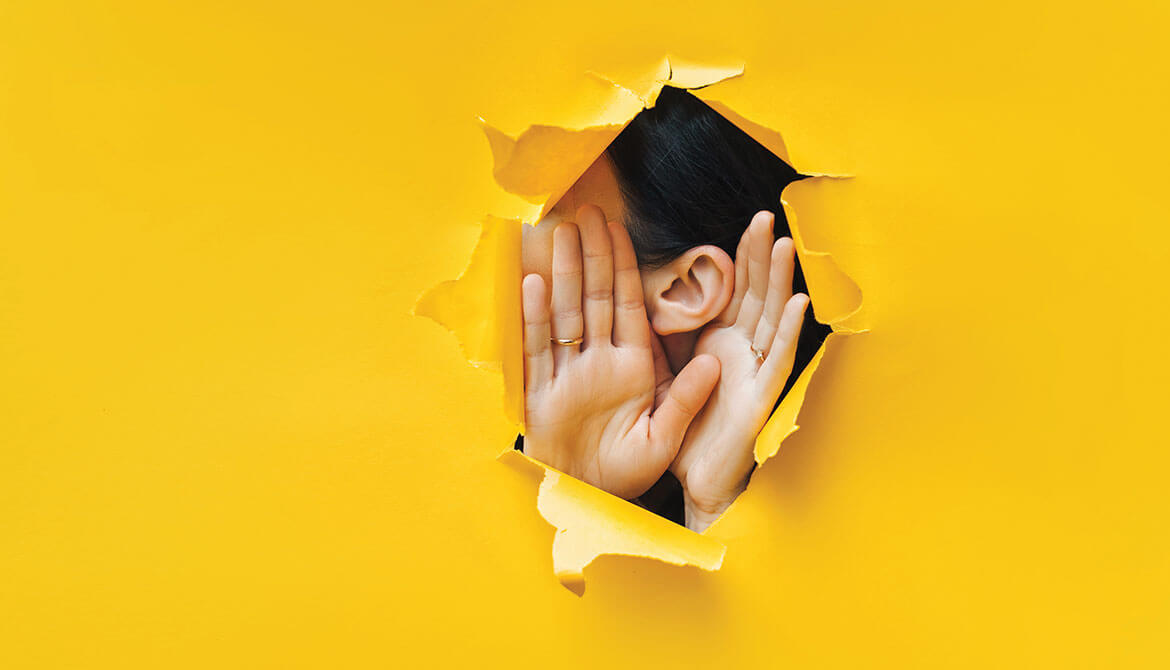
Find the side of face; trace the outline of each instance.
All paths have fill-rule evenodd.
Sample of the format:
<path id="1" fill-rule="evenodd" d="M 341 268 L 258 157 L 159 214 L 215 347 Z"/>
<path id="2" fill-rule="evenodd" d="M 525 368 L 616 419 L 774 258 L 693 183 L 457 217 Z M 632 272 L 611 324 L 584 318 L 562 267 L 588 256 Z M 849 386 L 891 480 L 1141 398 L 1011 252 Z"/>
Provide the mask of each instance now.
<path id="1" fill-rule="evenodd" d="M 641 270 L 644 298 L 648 317 L 655 332 L 662 336 L 666 336 L 697 331 L 718 316 L 728 304 L 734 290 L 734 261 L 726 252 L 714 245 L 695 246 L 665 266 Z M 609 221 L 623 221 L 625 212 L 617 177 L 608 158 L 604 153 L 583 174 L 537 225 L 524 227 L 522 242 L 522 269 L 524 276 L 535 273 L 542 276 L 547 286 L 551 286 L 553 232 L 558 224 L 572 221 L 578 207 L 589 203 L 600 207 Z"/>
<path id="2" fill-rule="evenodd" d="M 590 204 L 600 207 L 609 221 L 622 220 L 624 216 L 624 209 L 617 180 L 607 157 L 603 154 L 586 170 L 537 225 L 524 227 L 522 234 L 522 270 L 524 276 L 535 273 L 542 275 L 546 286 L 551 286 L 551 275 L 553 244 L 553 233 L 558 223 L 573 222 L 577 208 L 583 205 Z"/>

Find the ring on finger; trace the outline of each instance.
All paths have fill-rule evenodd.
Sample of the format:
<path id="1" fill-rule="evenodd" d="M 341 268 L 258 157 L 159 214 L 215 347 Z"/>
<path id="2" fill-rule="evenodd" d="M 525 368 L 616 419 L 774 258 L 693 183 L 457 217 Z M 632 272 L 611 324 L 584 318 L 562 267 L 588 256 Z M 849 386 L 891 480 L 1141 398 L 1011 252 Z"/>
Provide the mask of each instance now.
<path id="1" fill-rule="evenodd" d="M 766 357 L 766 353 L 756 348 L 753 344 L 750 348 L 758 363 L 763 364 Z"/>
<path id="2" fill-rule="evenodd" d="M 574 338 L 557 338 L 553 337 L 555 338 L 550 338 L 552 342 L 558 345 L 563 346 L 575 346 L 581 344 L 584 339 L 580 337 Z"/>

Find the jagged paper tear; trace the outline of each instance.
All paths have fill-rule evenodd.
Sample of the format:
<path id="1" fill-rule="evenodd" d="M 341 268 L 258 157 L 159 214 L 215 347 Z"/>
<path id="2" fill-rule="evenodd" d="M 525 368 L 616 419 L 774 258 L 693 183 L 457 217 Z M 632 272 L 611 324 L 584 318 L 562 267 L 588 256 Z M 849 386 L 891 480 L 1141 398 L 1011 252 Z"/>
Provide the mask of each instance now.
<path id="1" fill-rule="evenodd" d="M 581 596 L 585 586 L 583 571 L 594 559 L 603 554 L 651 557 L 671 564 L 696 566 L 706 570 L 717 570 L 722 564 L 726 546 L 713 538 L 695 533 L 675 523 L 545 465 L 515 450 L 509 450 L 498 457 L 500 461 L 518 469 L 543 471 L 537 502 L 538 510 L 544 519 L 557 528 L 553 544 L 554 572 L 561 584 Z"/>
<path id="2" fill-rule="evenodd" d="M 534 124 L 515 138 L 483 123 L 494 160 L 493 176 L 504 190 L 524 199 L 529 205 L 520 219 L 488 218 L 467 269 L 459 279 L 440 284 L 420 298 L 415 313 L 432 318 L 454 333 L 468 359 L 475 365 L 503 374 L 506 414 L 522 433 L 523 375 L 520 294 L 520 226 L 538 222 L 641 109 L 652 106 L 665 85 L 702 90 L 702 100 L 783 159 L 789 158 L 781 133 L 741 117 L 714 97 L 710 86 L 743 75 L 743 65 L 726 67 L 684 64 L 667 58 L 652 68 L 614 77 L 590 73 L 613 86 L 613 97 L 601 102 L 593 124 L 570 128 Z M 498 456 L 501 462 L 522 470 L 544 470 L 536 503 L 540 514 L 557 529 L 552 549 L 554 573 L 563 585 L 579 595 L 584 592 L 584 570 L 598 555 L 617 554 L 648 558 L 715 571 L 721 566 L 726 546 L 711 535 L 695 533 L 635 505 L 568 476 L 509 448 Z M 791 205 L 786 201 L 785 210 L 817 320 L 834 328 L 828 339 L 866 330 L 861 291 L 826 252 L 807 249 Z M 828 338 L 757 437 L 754 459 L 761 464 L 776 454 L 783 440 L 797 430 L 800 410 L 808 388 L 826 350 Z M 786 188 L 799 190 L 800 181 Z"/>
<path id="3" fill-rule="evenodd" d="M 415 305 L 414 314 L 431 318 L 451 331 L 459 342 L 464 355 L 475 367 L 501 373 L 504 383 L 504 409 L 507 419 L 522 429 L 523 417 L 523 383 L 521 277 L 521 227 L 518 221 L 488 217 L 484 222 L 479 240 L 467 267 L 458 279 L 443 282 L 426 292 Z"/>

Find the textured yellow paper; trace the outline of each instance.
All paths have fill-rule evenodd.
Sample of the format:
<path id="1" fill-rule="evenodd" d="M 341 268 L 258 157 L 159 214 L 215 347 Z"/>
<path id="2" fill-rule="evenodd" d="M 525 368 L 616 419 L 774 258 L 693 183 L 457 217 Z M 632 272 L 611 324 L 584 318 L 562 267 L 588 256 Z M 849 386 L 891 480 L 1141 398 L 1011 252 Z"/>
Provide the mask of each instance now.
<path id="1" fill-rule="evenodd" d="M 536 125 L 513 138 L 487 124 L 483 127 L 495 159 L 494 177 L 503 189 L 531 201 L 543 216 L 643 106 L 652 106 L 664 85 L 700 90 L 710 100 L 713 86 L 743 74 L 743 66 L 725 67 L 679 63 L 667 58 L 643 72 L 627 73 L 620 79 L 597 75 L 640 105 L 595 103 L 599 116 L 592 125 L 576 128 Z M 549 469 L 540 487 L 537 505 L 543 517 L 559 529 L 553 545 L 553 569 L 561 583 L 579 595 L 585 590 L 584 570 L 597 556 L 622 554 L 712 570 L 720 567 L 725 547 L 717 541 L 683 530 L 635 506 Z M 421 298 L 416 312 L 434 319 L 455 333 L 471 363 L 503 372 L 507 406 L 511 412 L 522 405 L 522 369 L 518 283 L 520 274 L 518 221 L 489 220 L 466 272 L 459 280 L 444 283 Z M 855 316 L 861 308 L 861 292 L 824 251 L 809 251 L 799 233 L 795 213 L 785 204 L 817 319 L 833 326 Z M 820 350 L 756 440 L 755 458 L 761 464 L 776 453 L 782 441 L 797 429 L 797 418 L 809 383 L 825 352 Z M 725 105 L 718 104 L 721 111 L 780 155 L 785 155 L 782 135 L 741 117 Z M 538 464 L 506 453 L 504 462 L 520 465 Z"/>
<path id="2" fill-rule="evenodd" d="M 557 529 L 553 544 L 554 571 L 561 583 L 579 596 L 585 592 L 584 569 L 602 554 L 648 557 L 676 565 L 692 565 L 708 570 L 719 569 L 726 549 L 720 542 L 692 532 L 681 526 L 552 469 L 516 451 L 502 453 L 499 459 L 518 468 L 543 471 L 537 502 L 541 515 Z"/>
<path id="3" fill-rule="evenodd" d="M 736 2 L 664 5 L 512 3 L 189 3 L 14 0 L 0 10 L 0 668 L 375 668 L 396 667 L 715 668 L 1162 668 L 1170 666 L 1170 520 L 1165 422 L 1170 246 L 1166 197 L 1170 8 L 1158 2 Z M 698 63 L 743 64 L 744 74 L 709 89 L 741 117 L 780 132 L 790 161 L 806 172 L 846 176 L 786 190 L 807 249 L 824 252 L 863 290 L 864 335 L 830 339 L 793 432 L 706 537 L 727 547 L 718 572 L 617 555 L 594 559 L 580 599 L 557 583 L 549 548 L 558 533 L 532 504 L 543 477 L 493 460 L 515 429 L 502 410 L 500 375 L 468 365 L 455 336 L 412 310 L 423 293 L 464 273 L 486 218 L 529 219 L 535 203 L 499 189 L 478 116 L 513 139 L 533 124 L 583 129 L 598 102 L 630 97 L 603 79 L 656 66 L 666 52 Z"/>
<path id="4" fill-rule="evenodd" d="M 521 340 L 520 274 L 521 229 L 519 222 L 489 217 L 483 224 L 482 233 L 466 270 L 458 279 L 445 282 L 425 294 L 416 306 L 416 312 L 446 325 L 457 336 L 464 354 L 473 365 L 500 373 L 505 386 L 504 405 L 507 419 L 520 426 L 523 421 L 523 371 L 522 348 L 515 345 Z"/>

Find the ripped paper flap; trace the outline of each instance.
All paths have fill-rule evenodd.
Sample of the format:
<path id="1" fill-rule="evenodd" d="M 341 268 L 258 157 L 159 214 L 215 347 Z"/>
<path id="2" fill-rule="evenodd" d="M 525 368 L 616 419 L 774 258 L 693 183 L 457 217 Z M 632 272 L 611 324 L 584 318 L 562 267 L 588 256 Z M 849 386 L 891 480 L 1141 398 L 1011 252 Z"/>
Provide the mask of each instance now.
<path id="1" fill-rule="evenodd" d="M 470 362 L 502 372 L 507 415 L 522 432 L 523 376 L 520 294 L 520 224 L 536 224 L 642 108 L 652 107 L 664 85 L 702 90 L 701 99 L 786 161 L 788 150 L 780 133 L 742 117 L 717 99 L 717 83 L 742 76 L 743 66 L 704 66 L 665 59 L 650 69 L 610 75 L 591 74 L 614 87 L 614 97 L 599 102 L 595 123 L 570 128 L 534 124 L 514 138 L 484 122 L 483 128 L 494 158 L 493 175 L 501 188 L 529 203 L 521 220 L 489 218 L 466 272 L 457 280 L 442 284 L 423 296 L 415 312 L 435 319 L 456 334 Z M 557 529 L 552 549 L 554 572 L 562 584 L 579 595 L 584 592 L 584 570 L 597 556 L 617 553 L 713 570 L 721 567 L 726 545 L 709 535 L 699 534 L 562 473 L 509 448 L 498 455 L 500 461 L 523 470 L 537 468 L 544 471 L 536 501 L 540 515 Z M 862 332 L 861 291 L 826 252 L 805 247 L 795 211 L 785 202 L 785 208 L 817 320 L 842 333 Z M 761 464 L 777 453 L 783 440 L 799 428 L 797 421 L 809 385 L 827 349 L 822 346 L 756 439 L 755 458 Z"/>

